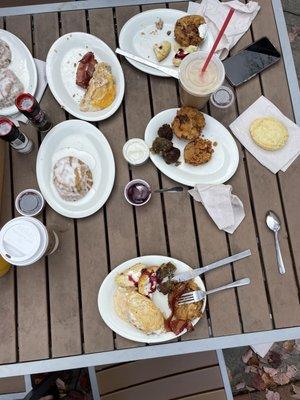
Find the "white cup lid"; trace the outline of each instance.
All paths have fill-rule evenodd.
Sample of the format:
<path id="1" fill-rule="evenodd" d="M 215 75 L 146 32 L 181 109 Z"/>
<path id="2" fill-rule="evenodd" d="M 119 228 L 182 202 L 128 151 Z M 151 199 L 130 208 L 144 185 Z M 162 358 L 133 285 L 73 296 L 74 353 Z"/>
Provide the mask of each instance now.
<path id="1" fill-rule="evenodd" d="M 0 252 L 2 257 L 11 264 L 19 266 L 23 266 L 32 264 L 39 260 L 45 253 L 48 246 L 49 239 L 46 228 L 38 219 L 31 217 L 19 217 L 13 219 L 3 226 L 0 232 Z"/>

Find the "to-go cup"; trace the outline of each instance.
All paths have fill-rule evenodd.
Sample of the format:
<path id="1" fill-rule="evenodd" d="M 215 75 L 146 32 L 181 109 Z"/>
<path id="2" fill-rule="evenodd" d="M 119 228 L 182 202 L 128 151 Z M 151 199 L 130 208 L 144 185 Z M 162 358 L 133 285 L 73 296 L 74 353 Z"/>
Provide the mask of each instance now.
<path id="1" fill-rule="evenodd" d="M 33 264 L 45 256 L 53 254 L 57 249 L 59 242 L 57 234 L 53 231 L 47 229 L 45 225 L 36 218 L 23 216 L 21 217 L 14 218 L 4 225 L 0 232 L 0 252 L 2 257 L 8 262 L 13 265 L 20 266 L 27 266 Z"/>
<path id="2" fill-rule="evenodd" d="M 208 55 L 208 53 L 203 51 L 197 51 L 199 52 L 192 53 L 185 57 L 181 63 L 179 69 L 179 82 L 181 102 L 183 106 L 189 106 L 201 109 L 205 106 L 209 99 L 211 94 L 217 90 L 223 83 L 225 78 L 225 70 L 223 64 L 217 55 L 214 54 L 205 72 L 201 74 L 201 70 Z"/>

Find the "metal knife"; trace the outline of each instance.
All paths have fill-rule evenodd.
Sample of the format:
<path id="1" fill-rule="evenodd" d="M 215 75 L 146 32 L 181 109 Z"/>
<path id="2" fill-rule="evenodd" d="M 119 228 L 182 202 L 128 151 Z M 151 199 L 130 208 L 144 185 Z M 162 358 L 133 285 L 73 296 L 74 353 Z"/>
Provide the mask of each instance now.
<path id="1" fill-rule="evenodd" d="M 138 56 L 132 54 L 119 48 L 118 48 L 114 51 L 118 54 L 125 56 L 125 57 L 141 63 L 145 65 L 149 66 L 158 70 L 165 73 L 165 74 L 175 78 L 177 79 L 179 78 L 177 70 L 167 67 L 161 66 L 163 65 L 158 65 L 155 63 Z"/>
<path id="2" fill-rule="evenodd" d="M 174 276 L 171 280 L 175 282 L 182 282 L 187 281 L 196 277 L 203 274 L 204 273 L 225 265 L 232 263 L 247 257 L 251 255 L 251 253 L 250 249 L 244 251 L 231 256 L 220 260 L 203 267 L 195 269 L 191 271 L 185 272 Z"/>

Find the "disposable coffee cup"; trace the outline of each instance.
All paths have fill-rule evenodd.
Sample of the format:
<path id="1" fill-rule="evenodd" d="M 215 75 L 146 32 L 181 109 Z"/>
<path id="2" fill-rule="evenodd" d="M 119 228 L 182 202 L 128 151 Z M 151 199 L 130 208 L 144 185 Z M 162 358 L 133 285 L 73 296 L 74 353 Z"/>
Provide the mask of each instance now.
<path id="1" fill-rule="evenodd" d="M 189 106 L 201 109 L 206 105 L 212 93 L 219 89 L 223 83 L 225 78 L 225 70 L 223 64 L 217 55 L 214 54 L 205 72 L 201 73 L 202 68 L 208 55 L 208 52 L 198 51 L 199 52 L 192 53 L 185 57 L 181 63 L 179 69 L 179 85 L 181 102 L 183 106 Z"/>
<path id="2" fill-rule="evenodd" d="M 23 216 L 21 217 L 14 218 L 4 225 L 0 232 L 0 253 L 3 258 L 12 265 L 21 266 L 27 266 L 33 264 L 45 256 L 53 254 L 57 249 L 59 242 L 57 234 L 53 231 L 47 229 L 45 225 L 36 218 Z"/>

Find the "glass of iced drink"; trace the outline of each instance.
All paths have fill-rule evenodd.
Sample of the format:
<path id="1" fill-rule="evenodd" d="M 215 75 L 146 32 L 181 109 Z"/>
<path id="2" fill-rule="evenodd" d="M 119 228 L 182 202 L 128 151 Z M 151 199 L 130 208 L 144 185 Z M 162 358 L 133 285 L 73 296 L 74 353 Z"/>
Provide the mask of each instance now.
<path id="1" fill-rule="evenodd" d="M 189 106 L 201 109 L 205 106 L 209 99 L 211 94 L 217 90 L 223 83 L 225 78 L 225 70 L 223 64 L 217 55 L 214 54 L 205 72 L 201 73 L 201 70 L 208 55 L 209 52 L 199 51 L 190 54 L 184 58 L 180 65 L 179 70 L 180 96 L 182 105 Z"/>

